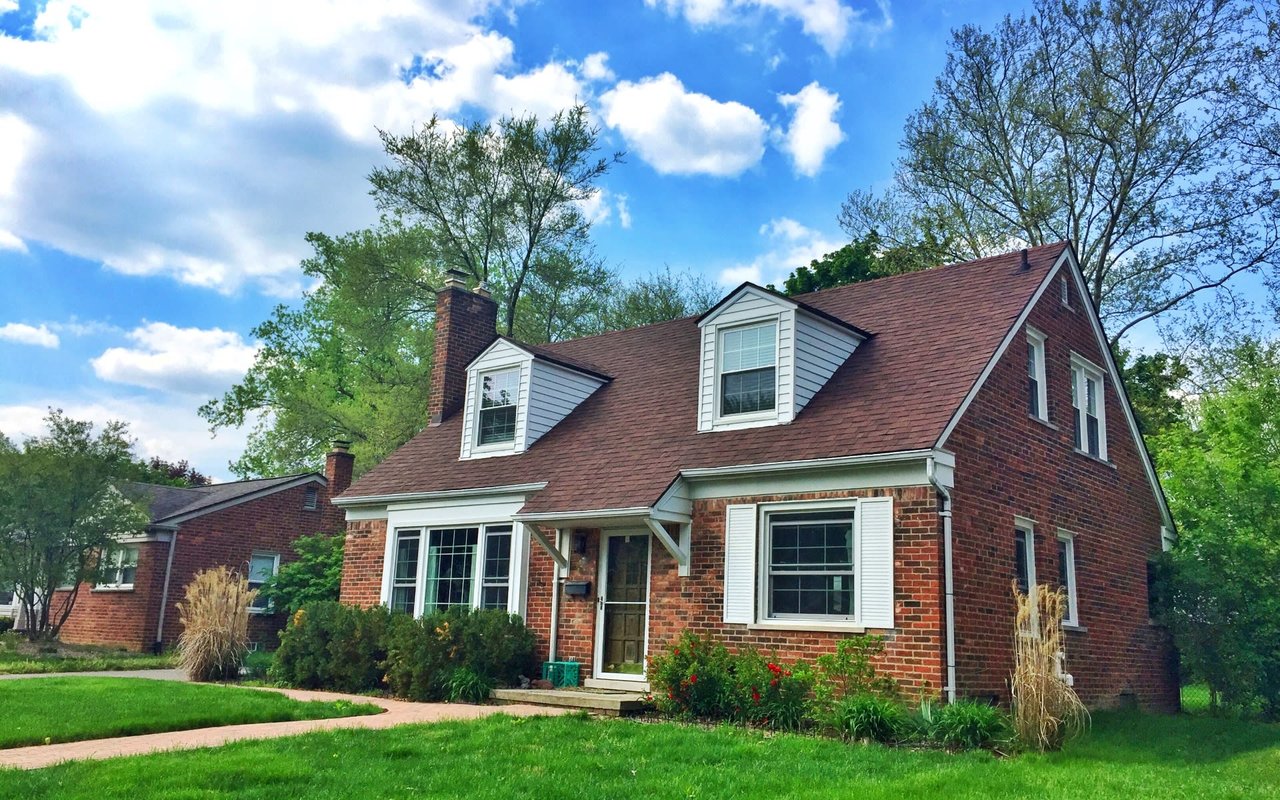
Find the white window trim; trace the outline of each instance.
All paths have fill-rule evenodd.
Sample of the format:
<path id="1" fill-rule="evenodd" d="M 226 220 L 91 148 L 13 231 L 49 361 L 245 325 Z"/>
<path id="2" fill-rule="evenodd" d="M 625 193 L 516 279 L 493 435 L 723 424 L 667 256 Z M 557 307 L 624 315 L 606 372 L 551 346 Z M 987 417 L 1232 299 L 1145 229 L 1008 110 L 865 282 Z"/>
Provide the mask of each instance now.
<path id="1" fill-rule="evenodd" d="M 863 632 L 866 628 L 861 620 L 863 605 L 861 601 L 862 570 L 861 551 L 861 531 L 858 522 L 860 497 L 817 501 L 794 501 L 758 504 L 756 526 L 756 622 L 748 627 L 753 629 L 770 630 Z M 853 540 L 855 593 L 853 617 L 844 619 L 827 615 L 771 617 L 768 611 L 768 516 L 779 513 L 821 511 L 828 510 L 851 510 L 853 517 Z"/>
<path id="2" fill-rule="evenodd" d="M 1068 603 L 1067 615 L 1063 619 L 1063 627 L 1080 628 L 1080 623 L 1078 601 L 1078 588 L 1076 572 L 1076 556 L 1074 538 L 1074 534 L 1059 528 L 1056 535 L 1057 540 L 1066 544 L 1068 558 L 1066 562 L 1067 586 L 1063 587 L 1067 595 Z"/>
<path id="3" fill-rule="evenodd" d="M 772 313 L 767 316 L 736 324 L 716 327 L 714 331 L 715 340 L 713 386 L 713 427 L 732 426 L 742 423 L 751 423 L 778 420 L 778 408 L 781 398 L 779 367 L 782 357 L 780 345 L 782 322 L 781 313 Z M 722 410 L 722 377 L 724 373 L 722 368 L 724 351 L 723 342 L 726 333 L 770 324 L 774 325 L 774 404 L 773 408 L 752 412 L 729 414 L 724 414 Z"/>
<path id="4" fill-rule="evenodd" d="M 248 563 L 249 567 L 246 573 L 251 573 L 253 559 L 261 557 L 270 557 L 273 559 L 272 576 L 277 575 L 279 571 L 281 560 L 280 554 L 266 551 L 256 551 L 252 553 Z M 270 603 L 266 608 L 256 608 L 251 605 L 248 610 L 250 614 L 266 615 L 275 613 L 274 603 Z M 246 574 L 246 582 L 248 582 L 248 574 Z M 258 583 L 259 587 L 263 583 Z M 250 589 L 254 588 L 251 584 Z"/>
<path id="5" fill-rule="evenodd" d="M 1037 406 L 1039 413 L 1030 416 L 1035 419 L 1044 422 L 1049 422 L 1047 384 L 1046 347 L 1047 337 L 1042 333 L 1028 326 L 1026 331 L 1028 343 L 1035 350 L 1036 358 Z"/>
<path id="6" fill-rule="evenodd" d="M 1027 566 L 1028 592 L 1033 593 L 1038 585 L 1035 556 L 1035 521 L 1029 518 L 1015 515 L 1014 520 L 1015 533 L 1020 531 L 1026 533 L 1027 549 Z"/>
<path id="7" fill-rule="evenodd" d="M 110 548 L 106 554 L 111 561 L 107 566 L 118 575 L 122 570 L 123 561 L 122 556 L 125 551 L 130 550 L 134 551 L 134 558 L 135 582 L 136 578 L 137 561 L 140 557 L 140 548 L 135 545 L 118 545 Z M 93 591 L 132 591 L 135 586 L 134 582 L 127 583 L 119 582 L 101 582 L 94 585 Z M 69 585 L 58 589 L 72 589 L 75 585 Z"/>
<path id="8" fill-rule="evenodd" d="M 1094 363 L 1073 352 L 1071 356 L 1071 377 L 1074 387 L 1074 393 L 1081 417 L 1080 446 L 1073 448 L 1079 453 L 1105 462 L 1109 461 L 1107 442 L 1106 405 L 1106 393 L 1107 389 L 1104 371 Z M 1099 435 L 1099 446 L 1097 456 L 1088 451 L 1086 410 L 1087 396 L 1087 378 L 1093 378 L 1098 383 L 1097 412 Z M 1074 436 L 1075 424 L 1074 413 L 1077 407 L 1073 403 L 1072 435 Z"/>
<path id="9" fill-rule="evenodd" d="M 472 439 L 471 452 L 475 454 L 489 454 L 515 452 L 520 434 L 521 394 L 521 385 L 524 375 L 524 365 L 514 364 L 475 372 L 475 393 L 473 413 L 474 417 L 471 434 Z M 481 412 L 483 408 L 484 384 L 485 377 L 509 372 L 515 373 L 515 398 L 511 406 L 515 411 L 515 423 L 511 440 L 484 444 L 480 444 Z"/>
<path id="10" fill-rule="evenodd" d="M 395 570 L 396 546 L 401 536 L 416 533 L 419 538 L 418 560 L 415 568 L 413 616 L 418 619 L 425 614 L 426 580 L 431 533 L 438 530 L 474 528 L 478 530 L 476 550 L 472 565 L 471 589 L 468 607 L 479 610 L 485 584 L 484 567 L 487 554 L 489 528 L 509 527 L 511 538 L 506 586 L 508 591 L 507 613 L 520 613 L 512 610 L 519 603 L 516 595 L 519 585 L 516 572 L 521 568 L 520 560 L 523 556 L 523 548 L 518 547 L 518 539 L 523 529 L 521 525 L 512 521 L 492 520 L 485 522 L 462 522 L 453 524 L 415 525 L 396 528 L 388 537 L 390 545 L 384 560 L 384 575 L 382 595 L 382 604 L 389 607 L 395 586 L 394 574 Z"/>

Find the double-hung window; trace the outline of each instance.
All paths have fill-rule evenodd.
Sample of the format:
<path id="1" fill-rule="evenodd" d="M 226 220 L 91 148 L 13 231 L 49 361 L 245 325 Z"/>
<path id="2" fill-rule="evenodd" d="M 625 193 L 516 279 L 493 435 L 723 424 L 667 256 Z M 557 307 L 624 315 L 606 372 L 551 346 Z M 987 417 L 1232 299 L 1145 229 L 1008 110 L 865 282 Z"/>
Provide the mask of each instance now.
<path id="1" fill-rule="evenodd" d="M 513 528 L 509 522 L 479 526 L 465 526 L 420 530 L 402 530 L 397 533 L 392 559 L 389 605 L 393 610 L 409 613 L 429 613 L 457 606 L 508 609 L 510 594 Z"/>
<path id="2" fill-rule="evenodd" d="M 766 615 L 775 619 L 825 617 L 834 620 L 855 620 L 854 510 L 850 508 L 808 512 L 786 512 L 767 515 L 765 552 L 767 557 L 766 570 Z"/>
<path id="3" fill-rule="evenodd" d="M 480 375 L 481 387 L 480 406 L 478 416 L 477 442 L 479 446 L 509 444 L 515 440 L 518 395 L 521 371 L 518 367 Z"/>
<path id="4" fill-rule="evenodd" d="M 1105 415 L 1104 381 L 1101 369 L 1073 355 L 1071 371 L 1072 382 L 1073 428 L 1073 442 L 1076 449 L 1089 455 L 1103 460 L 1107 459 Z"/>
<path id="5" fill-rule="evenodd" d="M 135 546 L 114 546 L 104 554 L 102 561 L 100 579 L 96 584 L 97 588 L 115 589 L 132 589 L 134 585 L 138 563 L 139 548 Z"/>
<path id="6" fill-rule="evenodd" d="M 1015 523 L 1014 540 L 1014 577 L 1019 593 L 1028 594 L 1036 584 L 1034 546 L 1034 528 L 1030 523 L 1019 521 Z"/>
<path id="7" fill-rule="evenodd" d="M 1059 531 L 1057 537 L 1059 564 L 1059 585 L 1066 595 L 1068 602 L 1067 614 L 1063 621 L 1064 625 L 1075 626 L 1079 624 L 1074 538 L 1072 534 L 1065 531 Z"/>
<path id="8" fill-rule="evenodd" d="M 1028 411 L 1031 416 L 1044 421 L 1048 421 L 1045 352 L 1045 336 L 1029 328 L 1027 334 L 1028 358 L 1027 364 L 1028 382 Z"/>
<path id="9" fill-rule="evenodd" d="M 249 562 L 247 583 L 250 590 L 260 590 L 265 583 L 279 571 L 280 557 L 277 553 L 256 552 L 252 554 Z M 274 611 L 273 604 L 260 594 L 250 604 L 250 611 L 258 613 L 269 613 Z"/>
<path id="10" fill-rule="evenodd" d="M 724 416 L 773 411 L 776 407 L 777 322 L 772 321 L 722 330 L 718 351 L 720 388 L 719 397 L 719 415 Z"/>

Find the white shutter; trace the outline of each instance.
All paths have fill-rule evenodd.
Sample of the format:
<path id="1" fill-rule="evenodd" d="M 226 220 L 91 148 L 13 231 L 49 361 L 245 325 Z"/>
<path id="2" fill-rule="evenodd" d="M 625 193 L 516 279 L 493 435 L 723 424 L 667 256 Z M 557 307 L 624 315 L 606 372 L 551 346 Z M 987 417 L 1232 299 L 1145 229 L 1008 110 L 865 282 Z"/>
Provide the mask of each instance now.
<path id="1" fill-rule="evenodd" d="M 893 501 L 891 497 L 863 498 L 858 505 L 858 521 L 860 533 L 860 555 L 858 567 L 861 588 L 859 620 L 867 628 L 894 628 L 894 610 Z"/>
<path id="2" fill-rule="evenodd" d="M 727 505 L 725 512 L 725 546 L 724 607 L 723 620 L 727 623 L 749 624 L 755 621 L 755 594 L 756 574 L 755 561 L 756 539 L 756 505 Z"/>

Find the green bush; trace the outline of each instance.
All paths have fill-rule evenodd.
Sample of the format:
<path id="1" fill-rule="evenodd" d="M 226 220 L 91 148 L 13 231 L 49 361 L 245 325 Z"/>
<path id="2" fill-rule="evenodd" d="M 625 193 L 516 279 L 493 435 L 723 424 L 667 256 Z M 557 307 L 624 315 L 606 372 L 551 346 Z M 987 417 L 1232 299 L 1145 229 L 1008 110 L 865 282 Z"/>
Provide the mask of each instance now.
<path id="1" fill-rule="evenodd" d="M 669 651 L 649 658 L 648 677 L 656 705 L 662 713 L 673 716 L 713 719 L 731 719 L 741 716 L 744 710 L 735 681 L 732 667 L 734 658 L 722 644 L 686 631 L 680 637 Z"/>
<path id="2" fill-rule="evenodd" d="M 960 700 L 952 704 L 935 709 L 925 707 L 927 733 L 932 740 L 951 748 L 990 748 L 1009 739 L 1010 733 L 1009 723 L 1004 713 L 997 707 L 976 700 Z"/>
<path id="3" fill-rule="evenodd" d="M 482 700 L 493 686 L 514 685 L 521 675 L 531 675 L 534 665 L 534 636 L 518 617 L 499 610 L 478 610 L 454 608 L 415 620 L 398 615 L 389 629 L 385 665 L 386 683 L 392 694 L 420 701 L 455 699 L 460 695 Z M 469 676 L 455 677 L 464 670 Z"/>
<path id="4" fill-rule="evenodd" d="M 466 667 L 462 667 L 454 670 L 448 681 L 448 698 L 450 702 L 458 702 L 481 703 L 489 697 L 491 691 L 494 687 L 491 679 Z"/>
<path id="5" fill-rule="evenodd" d="M 267 681 L 270 668 L 274 661 L 274 657 L 272 653 L 264 651 L 252 651 L 245 655 L 242 670 L 242 678 L 255 681 Z"/>
<path id="6" fill-rule="evenodd" d="M 735 692 L 735 716 L 750 723 L 786 730 L 797 730 L 805 726 L 813 683 L 812 675 L 807 665 L 801 662 L 789 666 L 766 659 L 755 651 L 745 651 L 732 659 L 731 668 Z"/>
<path id="7" fill-rule="evenodd" d="M 319 533 L 312 535 L 299 537 L 291 545 L 298 558 L 281 566 L 277 574 L 271 577 L 259 588 L 259 599 L 268 601 L 277 609 L 292 614 L 305 606 L 320 602 L 337 601 L 339 597 L 345 538 L 343 533 Z"/>
<path id="8" fill-rule="evenodd" d="M 870 740 L 883 743 L 891 743 L 904 739 L 910 729 L 907 712 L 902 704 L 894 699 L 876 694 L 853 694 L 842 697 L 834 702 L 826 716 L 826 722 L 830 731 L 846 740 Z"/>
<path id="9" fill-rule="evenodd" d="M 383 663 L 387 656 L 387 634 L 393 615 L 384 606 L 362 609 L 333 602 L 322 602 L 309 605 L 295 613 L 280 635 L 281 643 L 269 672 L 270 679 L 298 687 L 358 693 L 382 688 Z"/>

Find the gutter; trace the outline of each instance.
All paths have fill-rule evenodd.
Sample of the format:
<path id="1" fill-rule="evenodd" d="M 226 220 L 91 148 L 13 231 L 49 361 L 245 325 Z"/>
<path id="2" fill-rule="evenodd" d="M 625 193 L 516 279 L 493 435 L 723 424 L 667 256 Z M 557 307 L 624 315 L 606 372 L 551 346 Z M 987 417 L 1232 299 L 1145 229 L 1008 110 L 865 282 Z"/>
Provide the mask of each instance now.
<path id="1" fill-rule="evenodd" d="M 934 458 L 930 456 L 925 464 L 928 479 L 943 500 L 939 515 L 942 521 L 944 549 L 944 567 L 946 666 L 946 685 L 944 689 L 949 703 L 956 702 L 956 660 L 952 528 L 952 497 L 950 491 L 939 482 L 937 478 Z"/>
<path id="2" fill-rule="evenodd" d="M 167 608 L 178 530 L 175 526 L 170 536 L 168 553 L 155 638 L 153 649 L 158 654 L 162 649 L 164 625 Z"/>

